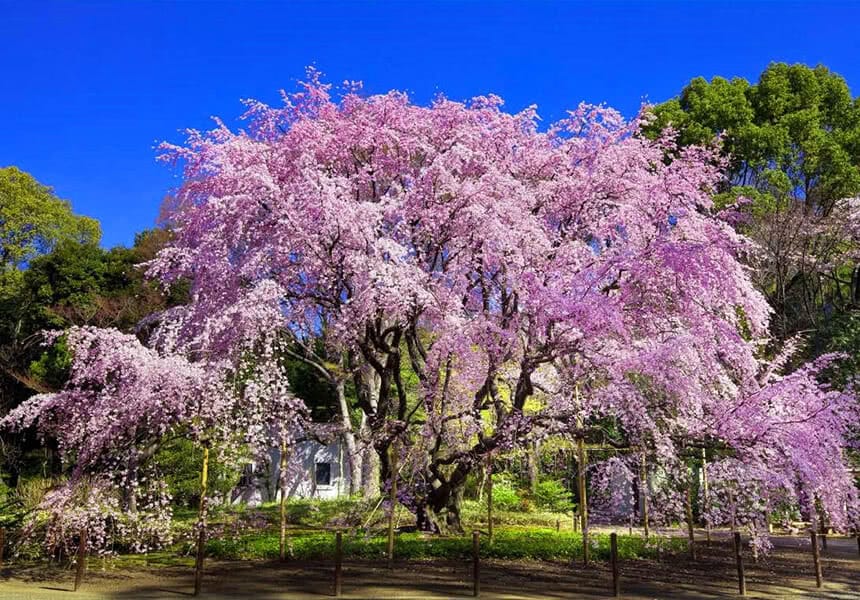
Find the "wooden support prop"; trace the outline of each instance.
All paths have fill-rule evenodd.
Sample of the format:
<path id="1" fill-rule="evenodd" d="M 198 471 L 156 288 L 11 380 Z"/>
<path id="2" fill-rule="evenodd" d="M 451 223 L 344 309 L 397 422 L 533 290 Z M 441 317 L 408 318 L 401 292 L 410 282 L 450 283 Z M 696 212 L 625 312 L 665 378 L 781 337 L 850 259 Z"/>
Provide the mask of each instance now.
<path id="1" fill-rule="evenodd" d="M 739 592 L 739 596 L 746 596 L 746 585 L 742 554 L 741 537 L 740 532 L 735 531 L 733 535 L 733 539 L 734 549 L 737 567 Z"/>
<path id="2" fill-rule="evenodd" d="M 580 528 L 582 533 L 583 553 L 583 560 L 586 565 L 589 562 L 590 556 L 588 524 L 588 517 L 586 481 L 586 464 L 587 456 L 584 438 L 579 438 L 577 442 L 578 448 L 578 486 L 580 505 L 579 509 L 580 521 Z"/>
<path id="3" fill-rule="evenodd" d="M 811 539 L 813 556 L 816 582 L 816 587 L 821 588 L 823 583 L 822 570 L 820 560 L 820 555 L 817 537 L 817 533 L 815 531 L 811 531 Z"/>
<path id="4" fill-rule="evenodd" d="M 390 511 L 388 521 L 387 563 L 387 568 L 392 570 L 393 566 L 394 546 L 394 522 L 397 500 L 397 470 L 396 453 L 392 446 L 389 449 L 389 466 L 391 474 L 390 489 Z"/>
<path id="5" fill-rule="evenodd" d="M 614 597 L 618 598 L 621 597 L 618 559 L 617 538 L 617 534 L 613 532 L 610 535 L 610 551 L 613 586 L 613 591 Z"/>
<path id="6" fill-rule="evenodd" d="M 858 532 L 857 536 L 858 550 L 858 554 L 860 554 L 860 532 Z"/>
<path id="7" fill-rule="evenodd" d="M 560 532 L 560 520 L 558 519 L 557 518 L 556 527 L 557 532 Z"/>
<path id="8" fill-rule="evenodd" d="M 3 563 L 5 543 L 5 528 L 0 527 L 0 568 L 3 568 Z"/>
<path id="9" fill-rule="evenodd" d="M 78 590 L 82 582 L 86 566 L 87 546 L 87 534 L 86 527 L 80 531 L 79 545 L 78 548 L 77 557 L 76 574 L 74 584 L 74 591 Z"/>
<path id="10" fill-rule="evenodd" d="M 205 526 L 206 520 L 206 508 L 208 481 L 209 451 L 208 445 L 203 448 L 203 460 L 201 474 L 201 489 L 198 516 L 198 533 L 197 550 L 195 564 L 194 591 L 193 595 L 198 596 L 201 592 L 204 559 L 206 536 Z"/>
<path id="11" fill-rule="evenodd" d="M 342 593 L 342 567 L 343 557 L 342 536 L 342 532 L 338 531 L 336 535 L 335 562 L 334 583 L 334 593 L 335 597 L 341 597 Z"/>
<path id="12" fill-rule="evenodd" d="M 279 508 L 280 524 L 279 558 L 282 562 L 286 560 L 286 506 L 287 484 L 287 474 L 288 460 L 286 443 L 281 443 L 279 470 L 280 504 Z"/>
<path id="13" fill-rule="evenodd" d="M 473 561 L 473 597 L 480 597 L 480 531 L 473 531 L 472 539 Z"/>

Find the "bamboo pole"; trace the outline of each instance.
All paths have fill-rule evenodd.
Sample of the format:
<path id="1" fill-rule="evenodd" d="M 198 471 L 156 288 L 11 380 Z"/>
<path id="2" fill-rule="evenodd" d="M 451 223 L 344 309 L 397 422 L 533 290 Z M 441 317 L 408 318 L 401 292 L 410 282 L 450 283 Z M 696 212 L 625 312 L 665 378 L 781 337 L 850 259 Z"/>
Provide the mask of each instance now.
<path id="1" fill-rule="evenodd" d="M 735 532 L 737 528 L 736 515 L 736 505 L 734 499 L 734 495 L 733 491 L 730 487 L 728 490 L 728 496 L 731 509 L 730 517 L 731 519 L 730 523 L 731 531 Z"/>
<path id="2" fill-rule="evenodd" d="M 492 545 L 493 539 L 493 491 L 492 468 L 492 457 L 489 455 L 486 469 L 487 475 L 487 509 L 488 531 L 488 540 Z"/>
<path id="3" fill-rule="evenodd" d="M 703 447 L 702 452 L 702 472 L 703 494 L 703 512 L 706 530 L 706 539 L 709 546 L 711 542 L 711 527 L 709 519 L 707 517 L 708 512 L 710 509 L 709 484 L 707 472 L 707 462 L 706 451 Z"/>
<path id="4" fill-rule="evenodd" d="M 201 473 L 200 498 L 198 516 L 198 532 L 197 551 L 195 565 L 194 596 L 198 596 L 201 590 L 206 536 L 205 536 L 207 501 L 208 474 L 209 460 L 209 450 L 208 446 L 204 446 L 203 451 L 203 459 Z"/>
<path id="5" fill-rule="evenodd" d="M 279 509 L 280 513 L 280 529 L 279 552 L 279 558 L 282 562 L 286 560 L 286 506 L 287 484 L 287 470 L 288 460 L 286 443 L 282 443 L 279 466 L 279 480 L 281 496 Z"/>
<path id="6" fill-rule="evenodd" d="M 642 513 L 644 532 L 644 537 L 648 540 L 649 534 L 649 522 L 648 499 L 648 486 L 645 454 L 643 452 L 640 458 L 640 474 L 642 505 Z"/>

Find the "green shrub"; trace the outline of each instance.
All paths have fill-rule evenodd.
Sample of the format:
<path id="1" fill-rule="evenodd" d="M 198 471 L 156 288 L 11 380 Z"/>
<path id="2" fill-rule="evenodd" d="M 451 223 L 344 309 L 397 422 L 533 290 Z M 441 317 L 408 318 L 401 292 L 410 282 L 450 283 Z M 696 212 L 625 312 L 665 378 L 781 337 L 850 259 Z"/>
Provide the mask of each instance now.
<path id="1" fill-rule="evenodd" d="M 164 475 L 175 504 L 187 507 L 197 506 L 199 500 L 201 471 L 202 463 L 202 450 L 198 445 L 187 439 L 179 437 L 172 440 L 160 449 L 155 459 L 159 469 Z M 237 486 L 241 474 L 238 470 L 219 461 L 217 452 L 210 453 L 208 486 L 212 496 L 225 496 Z"/>
<path id="2" fill-rule="evenodd" d="M 560 481 L 554 480 L 545 480 L 538 483 L 535 489 L 534 496 L 535 501 L 538 507 L 555 512 L 568 512 L 573 510 L 572 494 Z"/>
<path id="3" fill-rule="evenodd" d="M 503 511 L 523 511 L 524 507 L 522 499 L 517 492 L 508 476 L 504 474 L 492 474 L 493 488 L 492 492 L 493 502 L 493 509 Z"/>
<path id="4" fill-rule="evenodd" d="M 36 508 L 42 501 L 45 495 L 51 488 L 54 484 L 51 479 L 40 477 L 31 477 L 24 480 L 19 480 L 18 485 L 14 493 L 16 503 L 21 507 L 24 512 L 28 512 Z"/>

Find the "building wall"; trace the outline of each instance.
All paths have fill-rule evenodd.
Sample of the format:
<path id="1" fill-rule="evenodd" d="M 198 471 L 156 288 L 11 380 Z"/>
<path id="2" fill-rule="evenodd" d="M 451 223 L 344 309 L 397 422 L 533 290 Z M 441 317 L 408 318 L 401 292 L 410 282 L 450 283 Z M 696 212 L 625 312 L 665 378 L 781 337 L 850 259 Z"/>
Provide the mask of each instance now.
<path id="1" fill-rule="evenodd" d="M 348 495 L 349 485 L 349 470 L 344 468 L 346 459 L 342 454 L 345 450 L 339 440 L 327 445 L 312 441 L 302 442 L 291 450 L 287 472 L 287 498 L 309 498 L 332 499 Z M 237 503 L 243 502 L 253 506 L 265 502 L 279 500 L 280 452 L 279 448 L 272 448 L 269 453 L 269 464 L 252 463 L 247 469 L 240 484 L 232 495 L 232 502 Z"/>

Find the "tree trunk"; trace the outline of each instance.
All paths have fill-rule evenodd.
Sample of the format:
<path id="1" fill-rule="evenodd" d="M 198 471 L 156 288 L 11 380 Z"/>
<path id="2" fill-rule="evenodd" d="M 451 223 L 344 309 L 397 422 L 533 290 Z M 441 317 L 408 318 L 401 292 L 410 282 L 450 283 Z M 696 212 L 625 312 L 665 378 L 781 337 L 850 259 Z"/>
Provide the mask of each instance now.
<path id="1" fill-rule="evenodd" d="M 688 541 L 689 551 L 691 559 L 695 560 L 695 543 L 693 518 L 692 501 L 692 473 L 686 486 L 685 495 L 685 508 L 688 533 Z"/>
<path id="2" fill-rule="evenodd" d="M 431 488 L 425 499 L 417 507 L 416 519 L 418 528 L 423 531 L 442 534 L 459 534 L 463 533 L 460 509 L 463 497 L 463 484 L 453 486 L 446 483 Z"/>
<path id="3" fill-rule="evenodd" d="M 533 495 L 536 491 L 539 477 L 539 449 L 538 442 L 536 441 L 528 447 L 526 451 L 529 486 L 530 491 Z"/>
<path id="4" fill-rule="evenodd" d="M 368 415 L 366 411 L 362 416 L 359 436 L 363 446 L 360 451 L 362 455 L 361 466 L 361 487 L 362 495 L 366 498 L 372 498 L 380 496 L 380 468 L 381 462 L 377 450 L 370 441 L 372 434 Z M 368 401 L 372 412 L 375 413 L 378 407 L 380 379 L 379 375 L 369 366 L 364 366 L 360 375 L 361 385 L 365 388 Z"/>
<path id="5" fill-rule="evenodd" d="M 345 392 L 345 383 L 342 379 L 337 381 L 336 388 L 340 412 L 341 424 L 344 430 L 342 434 L 348 457 L 348 466 L 350 475 L 349 488 L 349 496 L 356 494 L 361 481 L 362 470 L 361 459 L 359 455 Z"/>

